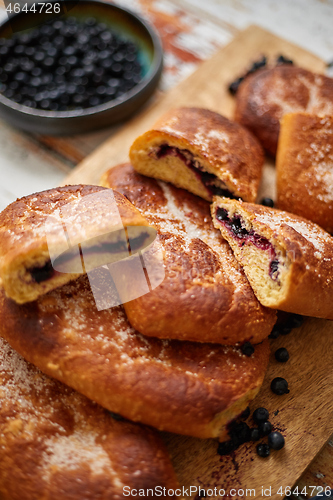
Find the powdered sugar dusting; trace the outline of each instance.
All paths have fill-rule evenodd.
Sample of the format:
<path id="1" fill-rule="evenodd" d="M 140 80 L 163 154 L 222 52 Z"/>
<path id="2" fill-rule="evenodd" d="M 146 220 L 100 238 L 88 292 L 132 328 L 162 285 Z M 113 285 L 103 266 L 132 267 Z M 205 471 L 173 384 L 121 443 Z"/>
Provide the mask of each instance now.
<path id="1" fill-rule="evenodd" d="M 311 246 L 315 251 L 314 255 L 319 259 L 323 258 L 328 244 L 331 247 L 333 244 L 333 238 L 318 226 L 310 222 L 284 214 L 278 211 L 269 211 L 268 213 L 256 214 L 256 220 L 266 225 L 272 229 L 279 232 L 286 225 L 294 229 L 301 237 L 298 241 L 305 251 Z"/>
<path id="2" fill-rule="evenodd" d="M 215 147 L 217 142 L 218 142 L 220 146 L 226 145 L 229 143 L 230 139 L 229 135 L 223 130 L 212 129 L 207 132 L 207 128 L 199 126 L 193 136 L 191 140 L 196 147 L 200 150 L 208 153 L 211 149 Z M 174 117 L 174 118 L 161 126 L 160 129 L 165 132 L 169 133 L 179 138 L 187 139 L 187 133 L 177 126 L 179 121 L 178 117 Z"/>
<path id="3" fill-rule="evenodd" d="M 262 85 L 263 91 L 254 92 L 251 96 L 252 105 L 256 106 L 258 115 L 264 115 L 271 106 L 277 119 L 281 119 L 283 115 L 292 112 L 306 112 L 318 114 L 333 114 L 333 102 L 323 96 L 323 89 L 325 89 L 325 84 L 324 77 L 319 75 L 296 73 L 298 74 L 291 73 L 288 82 L 284 75 L 283 68 L 278 67 L 274 69 L 274 85 Z M 291 85 L 293 93 L 305 93 L 302 87 L 305 87 L 308 92 L 308 98 L 306 102 L 299 101 L 292 97 L 288 97 Z"/>
<path id="4" fill-rule="evenodd" d="M 78 356 L 93 356 L 95 363 L 97 359 L 104 371 L 106 367 L 106 363 L 110 363 L 110 386 L 112 390 L 112 378 L 114 373 L 123 373 L 124 368 L 129 374 L 137 373 L 138 381 L 147 366 L 148 371 L 154 366 L 161 366 L 161 377 L 167 368 L 172 368 L 174 373 L 179 372 L 185 374 L 187 379 L 197 377 L 198 371 L 197 360 L 193 366 L 191 359 L 196 360 L 198 356 L 204 363 L 203 370 L 207 369 L 207 362 L 211 369 L 217 370 L 222 356 L 228 356 L 232 354 L 236 359 L 243 359 L 246 367 L 247 361 L 239 349 L 233 347 L 217 346 L 213 350 L 210 344 L 192 344 L 187 354 L 188 358 L 176 360 L 183 343 L 170 340 L 162 340 L 142 335 L 133 328 L 129 323 L 122 307 L 118 306 L 111 309 L 97 312 L 95 308 L 87 279 L 83 277 L 78 280 L 52 292 L 49 296 L 55 299 L 53 307 L 56 314 L 61 310 L 61 324 L 65 327 L 63 340 L 64 350 L 62 357 L 66 356 L 67 361 Z M 38 301 L 43 309 L 43 297 Z M 104 330 L 100 331 L 100 325 L 104 325 Z"/>
<path id="5" fill-rule="evenodd" d="M 19 403 L 21 417 L 23 417 L 25 409 L 31 410 L 32 404 L 29 398 L 23 397 L 30 394 L 33 388 L 37 392 L 45 390 L 45 386 L 49 384 L 48 378 L 37 369 L 32 373 L 29 366 L 23 358 L 11 348 L 7 342 L 0 337 L 0 375 L 2 378 L 2 384 L 0 389 L 3 401 L 6 398 L 15 400 Z"/>
<path id="6" fill-rule="evenodd" d="M 312 142 L 306 147 L 302 147 L 299 151 L 296 157 L 296 165 L 299 165 L 302 170 L 300 182 L 304 184 L 309 195 L 313 195 L 318 200 L 324 203 L 333 203 L 333 123 L 332 116 L 324 116 L 319 119 L 318 128 L 314 131 L 309 131 L 313 138 Z M 306 126 L 303 131 L 308 132 Z"/>
<path id="7" fill-rule="evenodd" d="M 320 90 L 323 85 L 323 77 L 320 75 L 316 75 L 313 83 L 308 78 L 303 75 L 299 75 L 299 79 L 308 90 L 309 94 L 309 99 L 306 107 L 306 111 L 321 114 L 333 114 L 333 103 L 328 99 L 324 99 L 321 95 Z"/>
<path id="8" fill-rule="evenodd" d="M 0 219 L 0 236 L 6 240 L 9 245 L 15 245 L 21 242 L 26 246 L 38 241 L 41 246 L 46 243 L 46 235 L 48 246 L 65 245 L 66 251 L 68 247 L 64 231 L 66 230 L 71 245 L 81 242 L 122 227 L 121 220 L 118 209 L 118 203 L 114 198 L 112 190 L 91 186 L 71 186 L 67 188 L 55 189 L 39 193 L 34 196 L 29 196 L 15 202 L 7 207 L 2 213 Z M 14 217 L 15 223 L 11 223 Z"/>
<path id="9" fill-rule="evenodd" d="M 102 476 L 109 493 L 111 486 L 114 498 L 118 498 L 115 492 L 122 491 L 121 468 L 115 469 L 112 459 L 112 438 L 114 433 L 121 435 L 123 424 L 106 418 L 104 410 L 78 393 L 43 374 L 34 366 L 28 363 L 10 347 L 6 341 L 0 338 L 0 377 L 1 381 L 0 396 L 0 432 L 2 457 L 6 457 L 13 452 L 13 436 L 17 436 L 23 450 L 30 449 L 35 460 L 31 465 L 34 474 L 38 474 L 40 492 L 43 497 L 45 483 L 49 483 L 54 473 L 71 471 L 78 474 L 77 481 L 84 482 L 89 469 L 91 476 Z M 0 457 L 2 472 L 16 475 L 18 464 L 14 451 L 13 461 L 9 463 L 12 470 L 6 470 L 8 463 Z M 131 433 L 130 424 L 126 423 L 124 430 L 125 436 Z M 59 493 L 52 482 L 55 496 Z M 143 438 L 147 431 L 143 430 L 139 442 Z M 137 468 L 141 475 L 140 461 Z M 104 449 L 102 442 L 107 444 L 108 448 Z M 23 476 L 23 485 L 28 484 Z M 63 421 L 64 427 L 58 423 Z M 138 426 L 134 430 L 138 434 Z M 111 450 L 110 455 L 105 449 Z M 76 493 L 73 485 L 73 494 Z M 26 443 L 30 448 L 25 448 Z M 61 491 L 57 497 L 61 497 Z"/>
<path id="10" fill-rule="evenodd" d="M 99 475 L 107 472 L 109 473 L 113 471 L 112 465 L 110 458 L 101 445 L 96 444 L 96 435 L 91 433 L 77 430 L 71 436 L 61 436 L 57 435 L 45 440 L 46 449 L 43 455 L 43 463 L 47 472 L 44 478 L 47 482 L 51 473 L 52 468 L 71 470 L 77 470 L 84 464 L 88 464 L 93 475 Z M 122 486 L 121 482 L 116 477 L 117 486 Z"/>
<path id="11" fill-rule="evenodd" d="M 181 209 L 178 205 L 168 184 L 158 180 L 159 184 L 167 201 L 164 218 L 157 226 L 159 230 L 180 236 L 181 236 L 184 242 L 185 250 L 189 251 L 190 245 L 196 237 L 205 243 L 219 258 L 224 265 L 220 267 L 215 275 L 215 281 L 219 280 L 224 277 L 226 279 L 225 267 L 228 267 L 228 278 L 235 284 L 235 293 L 244 283 L 244 278 L 235 259 L 234 258 L 227 243 L 222 239 L 219 231 L 213 227 L 211 221 L 204 226 L 200 226 L 194 222 L 191 216 L 191 208 L 184 203 Z"/>

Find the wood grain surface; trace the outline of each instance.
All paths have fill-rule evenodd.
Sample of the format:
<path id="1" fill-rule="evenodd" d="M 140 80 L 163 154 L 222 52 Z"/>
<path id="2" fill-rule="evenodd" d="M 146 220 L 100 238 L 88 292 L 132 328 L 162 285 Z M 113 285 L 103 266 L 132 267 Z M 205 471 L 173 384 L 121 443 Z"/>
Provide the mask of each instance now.
<path id="1" fill-rule="evenodd" d="M 210 59 L 202 63 L 194 73 L 160 99 L 157 99 L 139 115 L 82 161 L 71 173 L 64 182 L 72 184 L 83 181 L 87 183 L 98 183 L 101 175 L 105 170 L 119 163 L 127 160 L 129 147 L 136 137 L 151 127 L 156 120 L 165 112 L 174 106 L 199 106 L 208 108 L 219 112 L 225 116 L 232 117 L 234 110 L 234 100 L 227 90 L 228 84 L 250 66 L 252 61 L 257 60 L 263 54 L 274 57 L 281 53 L 294 59 L 295 63 L 317 72 L 325 72 L 325 63 L 316 56 L 295 45 L 289 43 L 256 26 L 251 26 L 235 37 L 232 42 L 218 52 Z"/>
<path id="2" fill-rule="evenodd" d="M 288 347 L 291 359 L 285 364 L 276 363 L 273 355 L 261 392 L 252 405 L 252 410 L 259 406 L 267 407 L 271 415 L 270 419 L 276 429 L 282 431 L 286 439 L 286 447 L 279 452 L 272 452 L 268 459 L 262 459 L 256 455 L 254 443 L 245 444 L 235 452 L 233 456 L 221 457 L 217 454 L 217 443 L 212 440 L 200 440 L 168 434 L 164 434 L 178 475 L 182 485 L 226 490 L 225 495 L 213 494 L 213 498 L 266 498 L 279 499 L 284 498 L 284 488 L 293 486 L 332 434 L 333 428 L 331 388 L 333 381 L 330 356 L 333 348 L 333 322 L 321 320 L 308 319 L 302 328 L 295 330 L 289 335 L 272 341 L 272 353 L 280 346 Z M 290 57 L 299 65 L 317 72 L 324 72 L 325 63 L 312 54 L 255 26 L 251 26 L 209 60 L 203 63 L 196 72 L 162 98 L 150 104 L 144 111 L 82 162 L 66 179 L 66 183 L 98 183 L 101 175 L 105 170 L 128 158 L 128 149 L 135 137 L 149 128 L 159 116 L 172 107 L 184 105 L 203 106 L 219 112 L 229 117 L 233 116 L 234 101 L 227 91 L 228 84 L 262 54 L 274 57 L 280 54 Z M 274 196 L 275 173 L 272 162 L 266 162 L 260 196 Z M 289 380 L 290 394 L 276 397 L 270 390 L 270 381 L 278 375 Z M 231 488 L 246 490 L 234 494 Z M 190 496 L 199 498 L 195 492 Z M 262 486 L 266 491 L 266 496 L 262 491 Z"/>
<path id="3" fill-rule="evenodd" d="M 201 440 L 169 435 L 165 436 L 180 482 L 187 487 L 198 484 L 207 489 L 224 488 L 227 494 L 222 498 L 266 498 L 262 493 L 262 488 L 267 489 L 271 487 L 268 497 L 272 499 L 283 499 L 285 495 L 278 493 L 280 486 L 285 493 L 287 487 L 293 487 L 310 462 L 323 446 L 333 431 L 333 405 L 331 397 L 331 388 L 333 381 L 331 366 L 330 352 L 333 346 L 333 322 L 322 320 L 308 319 L 302 328 L 296 329 L 290 334 L 271 341 L 271 361 L 261 391 L 251 406 L 252 411 L 261 405 L 270 411 L 270 420 L 276 430 L 281 431 L 285 437 L 285 448 L 280 451 L 272 451 L 268 459 L 259 458 L 256 452 L 256 443 L 246 443 L 231 456 L 221 457 L 217 454 L 217 443 L 212 440 Z M 278 396 L 272 393 L 270 386 L 272 379 L 278 376 L 285 378 L 289 384 L 290 391 L 288 395 Z M 278 363 L 274 357 L 274 351 L 280 347 L 286 347 L 291 357 L 286 364 Z M 231 496 L 231 488 L 248 490 L 254 489 L 255 493 Z M 299 487 L 319 484 L 317 478 L 309 478 L 301 483 Z M 251 417 L 246 422 L 251 426 L 255 426 Z M 258 442 L 268 442 L 262 439 Z"/>

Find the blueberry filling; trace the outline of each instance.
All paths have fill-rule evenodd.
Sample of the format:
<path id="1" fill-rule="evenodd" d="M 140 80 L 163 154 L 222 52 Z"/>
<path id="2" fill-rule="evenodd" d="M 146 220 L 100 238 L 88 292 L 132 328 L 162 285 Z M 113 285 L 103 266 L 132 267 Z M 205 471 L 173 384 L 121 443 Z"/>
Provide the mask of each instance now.
<path id="1" fill-rule="evenodd" d="M 119 240 L 118 242 L 112 243 L 106 242 L 101 245 L 95 245 L 89 248 L 89 254 L 108 253 L 118 253 L 128 251 L 130 246 L 131 253 L 141 248 L 146 239 L 150 236 L 148 232 L 144 232 L 137 237 L 130 240 Z M 54 268 L 52 265 L 51 260 L 47 261 L 43 266 L 36 266 L 30 269 L 29 272 L 33 280 L 37 283 L 45 282 L 53 277 L 56 271 L 53 269 L 68 263 L 72 258 L 77 256 L 76 249 L 74 254 L 70 249 L 57 257 L 54 262 Z M 77 272 L 74 268 L 72 272 Z"/>
<path id="2" fill-rule="evenodd" d="M 36 266 L 29 270 L 30 274 L 35 282 L 40 283 L 49 280 L 54 274 L 54 270 L 51 261 L 49 260 L 42 266 Z"/>
<path id="3" fill-rule="evenodd" d="M 150 234 L 146 232 L 145 233 L 141 233 L 138 237 L 134 238 L 132 238 L 129 240 L 128 241 L 129 248 L 131 252 L 132 253 L 137 250 L 138 250 L 143 247 L 144 242 L 150 237 Z"/>
<path id="4" fill-rule="evenodd" d="M 215 195 L 228 197 L 234 199 L 238 199 L 225 187 L 221 187 L 222 182 L 213 174 L 204 171 L 198 161 L 196 160 L 191 152 L 185 149 L 181 149 L 167 144 L 163 144 L 158 147 L 156 151 L 154 149 L 154 156 L 159 159 L 169 156 L 173 156 L 177 157 L 184 162 L 187 167 L 191 169 L 206 188 L 211 196 Z"/>
<path id="5" fill-rule="evenodd" d="M 129 239 L 121 239 L 116 242 L 109 242 L 107 241 L 100 244 L 93 244 L 89 245 L 89 239 L 85 244 L 85 250 L 83 251 L 83 255 L 84 259 L 89 258 L 89 255 L 104 254 L 115 254 L 129 251 L 130 250 L 132 254 L 137 250 L 143 247 L 143 244 L 148 237 L 150 236 L 147 231 L 134 238 Z M 77 257 L 77 253 L 76 247 L 74 252 L 70 249 L 60 255 L 55 259 L 54 264 L 55 268 L 58 268 L 63 265 L 70 261 L 73 257 Z M 106 264 L 104 257 L 102 262 L 101 261 L 100 265 Z"/>
<path id="6" fill-rule="evenodd" d="M 260 250 L 269 251 L 271 259 L 269 270 L 269 275 L 271 279 L 275 281 L 278 279 L 279 271 L 279 262 L 276 255 L 275 249 L 268 239 L 256 233 L 253 229 L 249 230 L 243 227 L 241 218 L 238 214 L 230 218 L 226 209 L 222 208 L 217 208 L 216 215 L 217 220 L 222 223 L 239 243 L 242 246 L 247 241 L 251 242 L 254 245 Z"/>

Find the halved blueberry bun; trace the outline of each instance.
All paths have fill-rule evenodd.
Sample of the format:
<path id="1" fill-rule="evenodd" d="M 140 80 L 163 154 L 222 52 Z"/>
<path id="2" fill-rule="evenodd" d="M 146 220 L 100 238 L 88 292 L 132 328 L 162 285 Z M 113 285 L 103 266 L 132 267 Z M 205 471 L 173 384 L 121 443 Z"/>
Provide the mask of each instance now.
<path id="1" fill-rule="evenodd" d="M 240 125 L 233 122 L 217 113 L 201 108 L 180 108 L 171 111 L 166 115 L 150 130 L 135 140 L 130 150 L 130 159 L 135 170 L 142 174 L 169 182 L 177 186 L 185 189 L 209 201 L 216 195 L 242 199 L 246 201 L 255 202 L 261 177 L 264 158 L 263 151 L 259 143 L 250 132 Z"/>
<path id="2" fill-rule="evenodd" d="M 211 207 L 211 211 L 215 227 L 220 229 L 222 235 L 229 243 L 237 259 L 242 266 L 258 300 L 265 306 L 308 316 L 333 319 L 333 238 L 317 225 L 301 217 L 279 210 L 220 197 L 216 197 Z"/>
<path id="3" fill-rule="evenodd" d="M 59 187 L 33 194 L 17 200 L 0 213 L 0 280 L 7 296 L 20 304 L 32 301 L 54 289 L 67 283 L 94 268 L 106 264 L 119 261 L 147 247 L 155 238 L 157 232 L 150 227 L 135 207 L 122 195 L 98 186 L 79 185 Z"/>

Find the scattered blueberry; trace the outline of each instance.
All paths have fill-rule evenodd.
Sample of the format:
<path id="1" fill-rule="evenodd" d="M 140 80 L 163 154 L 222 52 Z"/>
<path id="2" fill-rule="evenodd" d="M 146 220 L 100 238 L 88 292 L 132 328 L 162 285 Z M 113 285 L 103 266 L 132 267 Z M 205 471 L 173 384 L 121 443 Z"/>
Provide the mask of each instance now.
<path id="1" fill-rule="evenodd" d="M 276 60 L 276 64 L 278 65 L 285 64 L 293 65 L 294 64 L 292 60 L 282 55 L 279 55 Z"/>
<path id="2" fill-rule="evenodd" d="M 251 67 L 248 73 L 250 74 L 255 72 L 259 69 L 267 65 L 267 60 L 266 56 L 263 56 L 262 59 L 259 60 L 254 62 Z"/>
<path id="3" fill-rule="evenodd" d="M 273 379 L 271 383 L 271 389 L 275 394 L 280 395 L 286 394 L 290 392 L 288 388 L 288 383 L 284 378 L 280 377 L 277 377 Z"/>
<path id="4" fill-rule="evenodd" d="M 255 423 L 259 424 L 268 420 L 269 418 L 269 413 L 267 409 L 262 407 L 258 407 L 253 413 L 253 419 Z"/>
<path id="5" fill-rule="evenodd" d="M 120 415 L 118 414 L 107 410 L 108 415 L 112 417 L 115 420 L 121 421 L 125 419 Z"/>
<path id="6" fill-rule="evenodd" d="M 244 79 L 244 77 L 240 77 L 238 78 L 230 84 L 228 88 L 230 93 L 233 95 L 235 95 L 237 92 L 240 85 Z"/>
<path id="7" fill-rule="evenodd" d="M 268 337 L 268 338 L 273 339 L 274 339 L 278 338 L 280 334 L 279 327 L 278 325 L 274 325 L 274 326 L 269 336 Z"/>
<path id="8" fill-rule="evenodd" d="M 272 425 L 270 422 L 266 421 L 267 422 L 262 422 L 260 423 L 258 428 L 260 436 L 261 437 L 266 436 L 270 434 L 272 430 Z"/>
<path id="9" fill-rule="evenodd" d="M 268 435 L 268 443 L 269 447 L 275 450 L 279 450 L 283 448 L 285 443 L 285 440 L 282 434 L 276 431 L 272 432 Z"/>
<path id="10" fill-rule="evenodd" d="M 265 458 L 269 456 L 270 454 L 270 448 L 268 444 L 262 443 L 260 444 L 258 444 L 256 448 L 257 452 L 257 453 L 260 457 Z"/>
<path id="11" fill-rule="evenodd" d="M 274 202 L 271 198 L 265 197 L 267 198 L 262 198 L 260 202 L 261 205 L 272 208 L 274 207 Z"/>
<path id="12" fill-rule="evenodd" d="M 243 354 L 249 357 L 254 353 L 254 349 L 253 345 L 249 342 L 245 342 L 241 347 L 241 350 Z"/>
<path id="13" fill-rule="evenodd" d="M 259 60 L 254 62 L 250 68 L 244 75 L 239 77 L 230 84 L 228 88 L 230 93 L 234 96 L 236 94 L 240 85 L 245 78 L 259 69 L 265 66 L 267 62 L 267 60 L 266 56 L 264 56 Z"/>
<path id="14" fill-rule="evenodd" d="M 252 428 L 251 431 L 251 441 L 258 441 L 260 437 L 259 429 L 257 428 Z"/>
<path id="15" fill-rule="evenodd" d="M 246 419 L 250 416 L 251 410 L 250 412 L 250 408 L 249 406 L 241 413 L 240 418 L 245 420 Z"/>
<path id="16" fill-rule="evenodd" d="M 246 442 L 250 440 L 251 434 L 250 427 L 244 422 L 233 422 L 230 427 L 229 431 L 229 435 L 231 439 L 237 447 Z"/>
<path id="17" fill-rule="evenodd" d="M 280 323 L 275 325 L 274 326 L 272 330 L 272 331 L 268 337 L 272 339 L 276 339 L 277 338 L 281 335 L 286 336 L 284 335 L 288 335 L 292 330 L 292 327 L 287 324 L 282 324 Z"/>
<path id="18" fill-rule="evenodd" d="M 296 314 L 290 314 L 287 320 L 287 326 L 291 328 L 291 329 L 300 327 L 303 324 L 304 320 L 303 316 Z"/>
<path id="19" fill-rule="evenodd" d="M 258 455 L 262 457 L 268 457 L 270 453 L 270 448 L 277 450 L 281 449 L 284 445 L 285 441 L 281 433 L 272 430 L 272 424 L 268 421 L 269 413 L 266 408 L 260 407 L 253 412 L 253 419 L 258 425 L 258 427 L 250 428 L 245 422 L 233 421 L 228 425 L 229 428 L 228 433 L 230 440 L 218 444 L 217 454 L 221 455 L 227 455 L 231 453 L 244 443 L 250 441 L 254 442 L 263 437 L 268 436 L 268 444 L 264 443 L 258 444 L 256 448 Z M 247 408 L 239 417 L 248 418 L 251 409 Z M 289 386 L 283 378 L 278 378 L 274 381 L 282 381 L 288 385 L 284 389 L 284 393 Z M 275 416 L 278 412 L 277 410 L 274 414 Z"/>
<path id="20" fill-rule="evenodd" d="M 235 443 L 231 440 L 230 440 L 223 442 L 219 443 L 217 450 L 217 453 L 220 455 L 225 455 L 229 454 L 236 449 Z"/>
<path id="21" fill-rule="evenodd" d="M 279 330 L 280 335 L 284 335 L 283 336 L 287 335 L 292 331 L 292 327 L 291 327 L 287 325 L 281 325 L 280 329 Z"/>
<path id="22" fill-rule="evenodd" d="M 281 347 L 275 351 L 275 359 L 279 362 L 285 363 L 286 362 L 289 360 L 289 353 L 287 349 L 283 347 Z"/>

